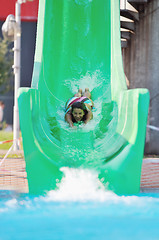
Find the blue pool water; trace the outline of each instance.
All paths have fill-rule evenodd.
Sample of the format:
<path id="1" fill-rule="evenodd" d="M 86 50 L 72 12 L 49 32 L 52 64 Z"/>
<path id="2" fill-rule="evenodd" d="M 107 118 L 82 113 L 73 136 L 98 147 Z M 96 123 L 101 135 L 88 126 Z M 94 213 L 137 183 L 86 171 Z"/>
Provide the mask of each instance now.
<path id="1" fill-rule="evenodd" d="M 102 240 L 111 239 L 120 239 L 124 240 L 131 239 L 135 240 L 140 239 L 148 240 L 159 239 L 159 194 L 140 194 L 137 196 L 118 196 L 114 193 L 105 191 L 98 181 L 96 175 L 92 173 L 83 170 L 78 172 L 74 171 L 66 170 L 67 174 L 60 185 L 58 190 L 48 192 L 45 196 L 35 196 L 23 195 L 19 196 L 14 193 L 5 191 L 0 191 L 0 240 L 14 240 L 46 239 L 61 240 L 65 239 L 74 240 L 93 240 L 98 239 Z"/>

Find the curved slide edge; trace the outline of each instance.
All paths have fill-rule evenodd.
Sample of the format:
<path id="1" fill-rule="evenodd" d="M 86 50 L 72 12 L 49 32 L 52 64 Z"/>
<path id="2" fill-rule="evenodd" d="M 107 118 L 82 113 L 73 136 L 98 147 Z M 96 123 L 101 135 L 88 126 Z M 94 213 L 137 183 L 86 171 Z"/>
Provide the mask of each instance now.
<path id="1" fill-rule="evenodd" d="M 52 145 L 52 158 L 49 157 L 41 147 L 39 142 L 36 138 L 34 129 L 34 125 L 36 125 L 36 121 L 39 121 L 38 114 L 32 111 L 33 107 L 36 101 L 36 106 L 38 105 L 37 101 L 38 97 L 38 90 L 34 89 L 26 88 L 21 88 L 19 91 L 19 95 L 18 102 L 20 110 L 19 116 L 20 120 L 20 125 L 22 133 L 23 144 L 24 154 L 26 164 L 27 180 L 28 178 L 29 194 L 45 194 L 45 192 L 56 188 L 56 183 L 62 179 L 63 173 L 59 169 L 59 165 L 53 159 L 60 159 L 60 154 L 56 145 Z M 38 130 L 42 132 L 42 128 Z M 47 138 L 42 141 L 47 141 Z"/>
<path id="2" fill-rule="evenodd" d="M 144 149 L 147 119 L 148 114 L 149 100 L 149 93 L 147 89 L 136 89 L 134 90 L 128 90 L 123 92 L 121 96 L 122 100 L 119 104 L 121 108 L 121 110 L 118 121 L 118 133 L 122 135 L 127 141 L 127 143 L 124 147 L 121 152 L 112 159 L 105 163 L 101 169 L 101 174 L 100 172 L 99 177 L 104 184 L 107 189 L 113 191 L 118 194 L 138 194 L 140 191 L 140 183 L 142 162 Z M 126 111 L 127 108 L 130 111 Z"/>

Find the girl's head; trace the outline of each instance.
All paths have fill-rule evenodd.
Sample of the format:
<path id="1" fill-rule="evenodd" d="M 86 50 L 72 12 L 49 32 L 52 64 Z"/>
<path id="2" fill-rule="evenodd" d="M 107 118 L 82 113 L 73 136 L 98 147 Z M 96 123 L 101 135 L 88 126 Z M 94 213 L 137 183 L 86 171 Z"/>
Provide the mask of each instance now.
<path id="1" fill-rule="evenodd" d="M 72 111 L 71 111 L 74 118 L 76 122 L 78 122 L 83 121 L 83 120 L 85 116 L 88 112 L 84 103 L 82 102 L 76 102 L 72 104 Z"/>

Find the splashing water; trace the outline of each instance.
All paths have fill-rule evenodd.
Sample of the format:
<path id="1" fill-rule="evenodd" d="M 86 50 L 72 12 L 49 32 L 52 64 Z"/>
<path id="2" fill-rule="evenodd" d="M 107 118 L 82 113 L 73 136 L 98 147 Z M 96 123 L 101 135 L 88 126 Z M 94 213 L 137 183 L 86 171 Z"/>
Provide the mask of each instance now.
<path id="1" fill-rule="evenodd" d="M 50 191 L 44 196 L 24 196 L 17 198 L 14 197 L 7 200 L 1 199 L 0 204 L 0 215 L 1 219 L 0 230 L 0 239 L 6 240 L 10 239 L 14 240 L 24 239 L 22 240 L 35 239 L 39 240 L 44 239 L 72 240 L 77 239 L 91 240 L 100 239 L 104 240 L 107 239 L 123 239 L 127 240 L 132 239 L 157 240 L 159 235 L 158 223 L 159 217 L 159 195 L 157 194 L 148 195 L 141 194 L 137 196 L 119 196 L 111 192 L 106 191 L 98 179 L 97 172 L 80 169 L 61 168 L 65 174 L 57 190 Z"/>
<path id="2" fill-rule="evenodd" d="M 94 129 L 101 119 L 102 115 L 101 117 L 102 105 L 103 101 L 110 102 L 110 87 L 105 78 L 100 71 L 101 70 L 96 70 L 95 72 L 91 74 L 88 71 L 85 76 L 81 76 L 81 78 L 80 79 L 76 79 L 73 81 L 70 79 L 65 80 L 64 85 L 70 89 L 70 92 L 72 92 L 72 96 L 69 97 L 71 97 L 76 93 L 77 93 L 79 88 L 81 88 L 84 92 L 85 88 L 89 88 L 90 91 L 93 97 L 93 100 L 95 108 L 93 111 L 93 118 L 86 126 L 82 125 L 78 128 L 85 130 L 84 131 L 90 132 L 89 131 Z M 60 106 L 57 112 L 57 119 L 59 123 L 61 128 L 65 129 L 69 129 L 68 125 L 64 120 L 65 110 L 63 105 L 60 105 Z M 103 84 L 105 81 L 105 85 Z"/>
<path id="3" fill-rule="evenodd" d="M 77 93 L 79 88 L 80 88 L 84 91 L 85 88 L 89 88 L 90 92 L 95 91 L 97 91 L 101 90 L 101 94 L 107 95 L 107 92 L 111 89 L 107 86 L 109 85 L 109 81 L 106 79 L 105 78 L 100 71 L 101 70 L 96 70 L 95 72 L 91 73 L 87 72 L 86 75 L 80 77 L 80 79 L 73 79 L 75 80 L 69 79 L 65 80 L 64 85 L 68 87 L 73 94 Z M 103 86 L 103 84 L 104 82 L 106 86 L 105 87 Z M 101 97 L 99 98 L 103 97 L 101 96 L 98 91 L 98 94 Z M 104 89 L 104 91 L 102 91 L 103 87 L 105 88 Z"/>
<path id="4" fill-rule="evenodd" d="M 127 205 L 131 205 L 133 206 L 137 204 L 137 206 L 141 207 L 141 206 L 145 207 L 148 204 L 152 202 L 159 204 L 159 199 L 157 198 L 150 197 L 126 196 L 119 196 L 116 194 L 110 191 L 106 191 L 105 188 L 99 180 L 98 178 L 98 174 L 95 170 L 81 169 L 76 169 L 65 167 L 59 169 L 64 172 L 64 176 L 62 180 L 58 185 L 58 189 L 56 190 L 49 191 L 45 197 L 42 197 L 43 200 L 49 202 L 49 201 L 58 202 L 91 202 L 112 204 L 122 203 Z"/>
<path id="5" fill-rule="evenodd" d="M 76 169 L 64 167 L 65 168 L 61 168 L 61 171 L 63 171 L 65 175 L 58 187 L 60 188 L 57 190 L 50 191 L 45 199 L 47 201 L 71 201 L 75 202 L 80 201 L 80 202 L 93 201 L 103 201 L 107 198 L 104 197 L 105 193 L 104 187 L 101 183 L 98 178 L 98 175 L 93 171 L 92 171 L 85 169 Z"/>

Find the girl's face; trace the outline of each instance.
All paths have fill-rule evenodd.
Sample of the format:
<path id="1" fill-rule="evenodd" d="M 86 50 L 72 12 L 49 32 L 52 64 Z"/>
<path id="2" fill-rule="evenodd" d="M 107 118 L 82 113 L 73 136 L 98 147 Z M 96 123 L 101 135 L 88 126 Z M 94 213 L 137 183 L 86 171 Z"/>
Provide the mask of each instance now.
<path id="1" fill-rule="evenodd" d="M 72 112 L 72 114 L 74 118 L 76 121 L 76 122 L 80 122 L 85 114 L 83 110 L 79 108 L 74 108 Z"/>

